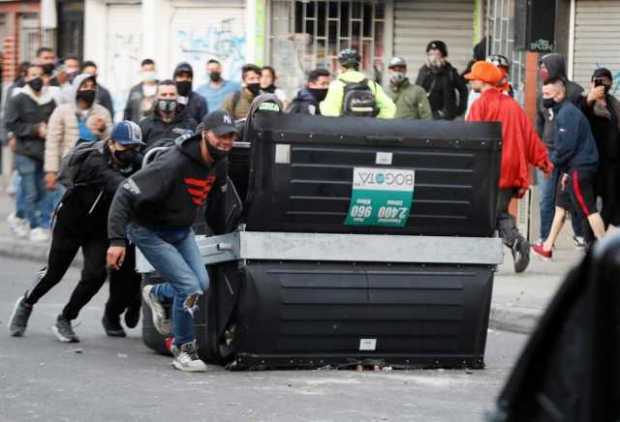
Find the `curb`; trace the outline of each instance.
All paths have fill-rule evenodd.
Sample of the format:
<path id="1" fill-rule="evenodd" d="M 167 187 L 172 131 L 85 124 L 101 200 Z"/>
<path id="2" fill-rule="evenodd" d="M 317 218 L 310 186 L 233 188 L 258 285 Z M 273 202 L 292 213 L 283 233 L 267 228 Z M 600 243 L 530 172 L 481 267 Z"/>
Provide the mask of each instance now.
<path id="1" fill-rule="evenodd" d="M 489 328 L 505 331 L 526 334 L 531 333 L 535 327 L 543 311 L 530 308 L 495 306 L 491 305 L 490 313 Z M 27 260 L 44 264 L 47 260 L 49 244 L 45 243 L 36 244 L 26 240 L 17 239 L 7 236 L 0 236 L 0 256 L 23 260 Z M 81 268 L 83 261 L 83 256 L 79 252 L 70 267 Z"/>

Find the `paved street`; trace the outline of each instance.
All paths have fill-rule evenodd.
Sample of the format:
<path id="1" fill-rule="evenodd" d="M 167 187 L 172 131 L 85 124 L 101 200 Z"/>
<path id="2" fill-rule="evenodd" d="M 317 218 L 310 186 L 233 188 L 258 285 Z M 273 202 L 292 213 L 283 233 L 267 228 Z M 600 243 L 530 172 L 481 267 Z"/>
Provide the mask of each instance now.
<path id="1" fill-rule="evenodd" d="M 128 339 L 110 339 L 105 336 L 99 322 L 107 293 L 104 289 L 82 314 L 76 329 L 83 343 L 70 345 L 57 343 L 49 329 L 78 277 L 78 271 L 72 268 L 65 281 L 36 306 L 26 338 L 11 339 L 6 332 L 6 324 L 15 299 L 28 287 L 39 265 L 31 262 L 0 258 L 0 416 L 3 422 L 35 420 L 46 421 L 153 421 L 157 420 L 250 421 L 479 421 L 492 403 L 526 338 L 522 335 L 490 330 L 487 349 L 487 369 L 480 371 L 394 371 L 382 373 L 328 370 L 308 371 L 229 372 L 212 365 L 208 374 L 185 374 L 171 369 L 168 358 L 154 354 L 142 344 L 139 329 L 132 330 Z"/>

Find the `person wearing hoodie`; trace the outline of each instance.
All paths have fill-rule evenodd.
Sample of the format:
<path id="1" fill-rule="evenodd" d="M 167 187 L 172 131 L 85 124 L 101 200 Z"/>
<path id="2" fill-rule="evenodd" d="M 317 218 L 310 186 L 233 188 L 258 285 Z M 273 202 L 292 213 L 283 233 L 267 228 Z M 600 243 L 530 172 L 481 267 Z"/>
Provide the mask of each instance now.
<path id="1" fill-rule="evenodd" d="M 433 117 L 431 109 L 426 93 L 423 88 L 410 82 L 407 76 L 407 63 L 402 57 L 395 57 L 390 60 L 388 67 L 390 78 L 390 88 L 387 92 L 394 102 L 397 109 L 395 118 L 400 118 L 422 120 L 431 120 Z"/>
<path id="2" fill-rule="evenodd" d="M 518 103 L 503 91 L 500 84 L 505 75 L 494 64 L 486 61 L 480 61 L 473 65 L 471 72 L 464 77 L 470 81 L 472 90 L 480 94 L 479 98 L 472 106 L 467 120 L 474 122 L 500 122 L 502 126 L 502 154 L 497 213 L 497 227 L 505 245 L 509 247 L 513 256 L 515 273 L 524 272 L 529 264 L 529 252 L 530 246 L 526 239 L 520 234 L 514 218 L 509 212 L 509 206 L 512 199 L 522 197 L 529 187 L 529 165 L 539 167 L 545 174 L 550 174 L 553 166 L 549 160 L 545 146 L 536 133 L 526 114 Z"/>
<path id="3" fill-rule="evenodd" d="M 140 168 L 141 157 L 137 150 L 142 144 L 139 126 L 132 122 L 120 122 L 115 126 L 110 139 L 88 144 L 80 144 L 63 162 L 61 182 L 67 187 L 58 210 L 46 267 L 37 274 L 33 287 L 18 299 L 8 323 L 10 336 L 19 337 L 24 336 L 34 305 L 61 281 L 81 247 L 84 257 L 84 264 L 80 280 L 52 329 L 59 341 L 66 342 L 80 342 L 71 325 L 72 320 L 76 319 L 80 311 L 100 289 L 107 278 L 106 263 L 106 252 L 108 247 L 107 230 L 107 218 L 111 201 L 118 186 L 129 176 Z M 120 271 L 113 271 L 110 275 L 110 298 L 106 305 L 102 323 L 107 334 L 116 337 L 124 337 L 125 333 L 120 323 L 120 316 L 124 311 L 126 324 L 131 328 L 138 324 L 140 304 L 140 276 L 134 271 L 133 253 Z"/>
<path id="4" fill-rule="evenodd" d="M 460 76 L 458 72 L 446 59 L 448 55 L 447 45 L 443 41 L 435 40 L 428 43 L 426 50 L 427 58 L 426 64 L 421 67 L 415 84 L 421 86 L 426 90 L 433 114 L 434 120 L 453 120 L 465 113 L 468 101 L 468 91 L 464 79 Z"/>
<path id="5" fill-rule="evenodd" d="M 201 122 L 203 118 L 208 112 L 208 106 L 204 97 L 196 92 L 192 90 L 193 76 L 193 69 L 189 63 L 184 62 L 177 65 L 174 71 L 173 78 L 176 83 L 178 96 L 177 100 L 181 110 L 186 110 L 187 115 L 192 118 L 197 122 Z"/>
<path id="6" fill-rule="evenodd" d="M 112 97 L 108 89 L 99 83 L 97 83 L 95 102 L 101 105 L 107 109 L 112 117 L 113 119 L 115 115 Z M 85 61 L 82 66 L 82 73 L 89 74 L 93 76 L 96 79 L 98 75 L 98 69 L 96 63 L 92 61 Z"/>
<path id="7" fill-rule="evenodd" d="M 319 103 L 326 98 L 331 76 L 328 70 L 319 68 L 310 72 L 306 87 L 300 90 L 289 106 L 287 112 L 293 114 L 303 114 L 320 115 Z"/>
<path id="8" fill-rule="evenodd" d="M 551 82 L 545 83 L 543 87 L 543 103 L 545 107 L 553 111 L 555 126 L 551 159 L 559 175 L 555 200 L 555 210 L 552 225 L 548 236 L 542 244 L 536 244 L 532 246 L 533 252 L 546 259 L 551 259 L 553 246 L 563 226 L 568 209 L 575 209 L 581 216 L 583 220 L 588 222 L 597 240 L 605 236 L 605 225 L 597 208 L 594 188 L 599 162 L 599 156 L 596 143 L 587 119 L 568 97 L 567 81 L 560 79 Z"/>
<path id="9" fill-rule="evenodd" d="M 97 84 L 95 78 L 88 74 L 80 74 L 74 78 L 72 85 L 72 94 L 73 102 L 61 105 L 55 109 L 50 118 L 45 145 L 44 167 L 47 189 L 52 190 L 56 189 L 58 173 L 62 158 L 79 142 L 93 142 L 100 139 L 105 139 L 109 136 L 112 125 L 112 120 L 109 111 L 95 102 Z"/>
<path id="10" fill-rule="evenodd" d="M 331 82 L 325 100 L 320 103 L 321 114 L 325 116 L 338 117 L 343 115 L 358 116 L 369 116 L 387 119 L 393 119 L 396 112 L 396 106 L 390 97 L 386 94 L 381 85 L 368 79 L 359 69 L 361 57 L 357 51 L 352 49 L 344 49 L 338 55 L 338 59 L 341 70 L 337 79 Z"/>
<path id="11" fill-rule="evenodd" d="M 43 166 L 46 137 L 49 131 L 48 122 L 56 107 L 54 100 L 44 87 L 43 78 L 43 68 L 39 65 L 29 65 L 25 78 L 26 83 L 21 92 L 9 99 L 5 115 L 5 122 L 7 131 L 12 132 L 16 138 L 15 147 L 15 167 L 21 179 L 20 189 L 23 196 L 22 204 L 24 216 L 28 221 L 30 230 L 29 234 L 31 241 L 48 241 L 49 235 L 43 219 L 50 220 L 50 216 L 41 215 L 46 212 L 45 200 L 47 195 L 44 183 L 44 166 Z"/>
<path id="12" fill-rule="evenodd" d="M 152 115 L 142 120 L 140 124 L 143 136 L 143 140 L 147 148 L 160 146 L 160 143 L 169 142 L 188 132 L 193 132 L 197 126 L 197 122 L 191 117 L 187 115 L 187 110 L 180 111 L 178 106 L 177 97 L 177 90 L 175 82 L 171 80 L 166 80 L 159 83 L 157 97 Z"/>
<path id="13" fill-rule="evenodd" d="M 127 239 L 133 242 L 166 281 L 160 284 L 145 286 L 143 293 L 145 304 L 151 307 L 155 328 L 162 334 L 169 335 L 162 303 L 172 301 L 173 366 L 178 370 L 190 372 L 206 371 L 206 365 L 198 358 L 193 321 L 198 298 L 208 289 L 209 281 L 207 272 L 192 229 L 200 208 L 207 203 L 207 223 L 212 226 L 216 224 L 210 217 L 210 210 L 223 206 L 216 196 L 227 190 L 227 156 L 238 134 L 232 116 L 223 111 L 215 111 L 205 117 L 201 124 L 201 132 L 179 138 L 172 149 L 131 177 L 119 187 L 112 203 L 108 223 L 109 246 L 107 258 L 109 268 L 120 268 L 125 258 Z"/>
<path id="14" fill-rule="evenodd" d="M 566 70 L 566 63 L 563 55 L 556 53 L 551 53 L 543 56 L 539 63 L 539 78 L 543 85 L 560 80 L 564 81 L 567 100 L 580 107 L 583 90 L 579 84 L 568 80 Z M 544 241 L 549 235 L 555 211 L 555 200 L 556 188 L 559 178 L 559 174 L 555 173 L 547 179 L 538 174 L 538 180 L 540 191 L 540 242 Z M 544 108 L 542 93 L 537 100 L 538 105 L 536 121 L 536 127 L 539 135 L 547 147 L 549 155 L 553 155 L 554 147 L 553 142 L 555 137 L 556 123 L 552 108 Z M 576 209 L 571 209 L 571 221 L 574 233 L 573 239 L 578 247 L 584 247 L 584 223 Z"/>

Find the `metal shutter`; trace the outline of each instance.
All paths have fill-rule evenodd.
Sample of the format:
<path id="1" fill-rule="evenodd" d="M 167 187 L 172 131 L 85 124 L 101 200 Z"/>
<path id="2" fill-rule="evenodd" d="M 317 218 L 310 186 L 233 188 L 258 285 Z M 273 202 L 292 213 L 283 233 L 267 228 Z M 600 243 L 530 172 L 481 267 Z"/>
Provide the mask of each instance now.
<path id="1" fill-rule="evenodd" d="M 474 1 L 469 0 L 445 0 L 441 1 L 425 0 L 396 0 L 394 4 L 394 54 L 403 57 L 407 60 L 410 77 L 415 80 L 418 70 L 425 62 L 425 50 L 427 43 L 431 40 L 436 39 L 444 41 L 448 47 L 449 61 L 456 67 L 459 72 L 463 71 L 472 56 L 473 40 Z"/>
<path id="2" fill-rule="evenodd" d="M 587 90 L 593 71 L 599 67 L 608 67 L 614 76 L 614 94 L 620 97 L 620 1 L 610 1 L 590 0 L 584 1 L 578 0 L 576 4 L 573 67 L 573 79 Z"/>

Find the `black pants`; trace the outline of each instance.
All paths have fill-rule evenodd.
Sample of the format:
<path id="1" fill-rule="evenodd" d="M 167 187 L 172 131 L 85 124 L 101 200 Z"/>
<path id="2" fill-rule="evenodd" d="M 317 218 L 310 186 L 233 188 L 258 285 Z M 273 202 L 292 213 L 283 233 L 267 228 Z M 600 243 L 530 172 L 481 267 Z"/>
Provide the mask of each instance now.
<path id="1" fill-rule="evenodd" d="M 498 193 L 497 220 L 497 228 L 501 237 L 505 245 L 512 248 L 518 239 L 523 239 L 523 237 L 518 230 L 515 219 L 509 212 L 509 206 L 512 198 L 516 196 L 518 189 L 500 189 Z"/>
<path id="2" fill-rule="evenodd" d="M 80 311 L 100 289 L 109 275 L 106 268 L 106 254 L 109 243 L 104 225 L 99 228 L 89 228 L 87 223 L 75 227 L 81 223 L 72 216 L 70 207 L 60 207 L 53 231 L 52 242 L 49 253 L 47 266 L 38 275 L 34 286 L 27 296 L 26 303 L 33 305 L 50 290 L 60 282 L 74 259 L 80 247 L 82 248 L 84 263 L 80 280 L 74 289 L 68 302 L 62 311 L 62 315 L 69 320 L 76 319 Z M 110 272 L 110 298 L 106 306 L 106 312 L 110 315 L 119 315 L 129 306 L 140 306 L 140 277 L 134 272 L 135 254 L 132 246 L 128 251 L 128 255 L 121 270 Z"/>

